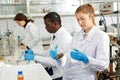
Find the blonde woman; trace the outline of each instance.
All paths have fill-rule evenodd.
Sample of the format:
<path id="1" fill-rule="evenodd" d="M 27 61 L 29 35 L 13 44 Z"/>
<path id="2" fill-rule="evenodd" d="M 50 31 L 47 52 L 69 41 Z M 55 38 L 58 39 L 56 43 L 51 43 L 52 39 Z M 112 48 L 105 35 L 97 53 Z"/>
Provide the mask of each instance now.
<path id="1" fill-rule="evenodd" d="M 62 57 L 59 61 L 58 63 L 62 66 L 63 66 L 65 70 L 64 71 L 63 80 L 96 80 L 97 74 L 96 76 L 97 71 L 102 71 L 106 68 L 108 67 L 109 63 L 109 39 L 108 35 L 104 32 L 100 30 L 99 29 L 95 24 L 94 17 L 94 11 L 93 7 L 89 4 L 83 4 L 78 7 L 75 13 L 75 15 L 79 25 L 82 29 L 77 33 L 76 33 L 73 37 L 72 43 L 70 48 L 71 48 L 70 52 Z M 54 57 L 58 54 L 56 53 L 51 52 L 50 54 L 53 59 L 57 59 Z"/>

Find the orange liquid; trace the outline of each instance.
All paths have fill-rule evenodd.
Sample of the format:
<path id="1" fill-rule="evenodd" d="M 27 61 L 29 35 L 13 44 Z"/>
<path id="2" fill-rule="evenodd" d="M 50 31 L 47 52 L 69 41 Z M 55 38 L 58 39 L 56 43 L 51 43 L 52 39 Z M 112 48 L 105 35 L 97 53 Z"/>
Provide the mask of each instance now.
<path id="1" fill-rule="evenodd" d="M 24 80 L 24 77 L 18 77 L 18 80 Z"/>

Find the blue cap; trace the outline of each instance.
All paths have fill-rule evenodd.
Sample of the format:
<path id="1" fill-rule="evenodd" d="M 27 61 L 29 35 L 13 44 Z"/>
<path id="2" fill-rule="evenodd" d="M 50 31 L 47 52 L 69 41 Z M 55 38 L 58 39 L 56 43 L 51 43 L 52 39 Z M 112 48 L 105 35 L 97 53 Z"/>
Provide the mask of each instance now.
<path id="1" fill-rule="evenodd" d="M 18 75 L 19 73 L 20 75 L 24 73 L 22 71 L 18 71 Z"/>
<path id="2" fill-rule="evenodd" d="M 17 37 L 20 38 L 20 36 Z"/>

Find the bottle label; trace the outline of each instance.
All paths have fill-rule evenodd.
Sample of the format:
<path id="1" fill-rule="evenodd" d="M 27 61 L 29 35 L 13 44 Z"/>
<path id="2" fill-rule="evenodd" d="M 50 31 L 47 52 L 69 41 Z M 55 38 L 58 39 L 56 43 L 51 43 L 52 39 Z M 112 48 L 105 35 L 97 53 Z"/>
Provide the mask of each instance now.
<path id="1" fill-rule="evenodd" d="M 23 76 L 18 76 L 18 80 L 24 80 Z"/>

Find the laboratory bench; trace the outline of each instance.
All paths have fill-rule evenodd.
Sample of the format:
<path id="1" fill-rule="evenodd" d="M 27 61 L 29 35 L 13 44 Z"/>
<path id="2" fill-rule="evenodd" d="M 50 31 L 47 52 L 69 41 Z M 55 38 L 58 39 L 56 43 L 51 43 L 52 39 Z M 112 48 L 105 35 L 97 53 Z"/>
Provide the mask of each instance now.
<path id="1" fill-rule="evenodd" d="M 24 57 L 22 50 L 21 53 L 15 52 L 14 54 L 1 56 L 0 59 L 0 80 L 17 80 L 17 77 L 18 71 L 22 71 L 24 76 L 24 80 L 52 80 L 52 79 L 41 64 L 39 63 L 37 63 L 33 60 L 26 61 L 25 62 Z"/>
<path id="2" fill-rule="evenodd" d="M 16 65 L 11 65 L 5 64 L 1 62 L 0 63 L 0 80 L 17 80 L 18 71 L 22 71 L 23 73 L 24 80 L 53 80 L 51 78 L 45 70 L 43 66 L 40 64 L 34 64 L 20 65 L 14 66 Z"/>

